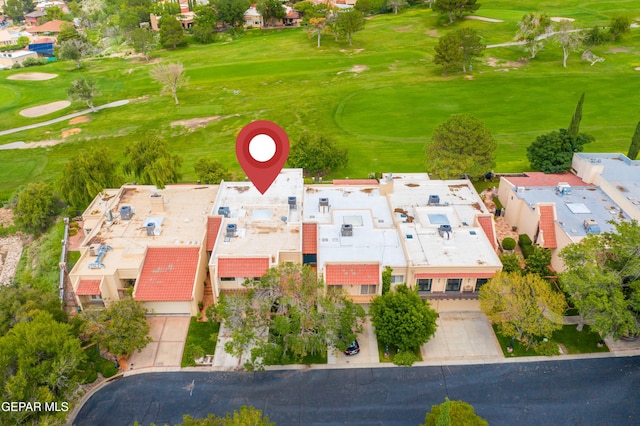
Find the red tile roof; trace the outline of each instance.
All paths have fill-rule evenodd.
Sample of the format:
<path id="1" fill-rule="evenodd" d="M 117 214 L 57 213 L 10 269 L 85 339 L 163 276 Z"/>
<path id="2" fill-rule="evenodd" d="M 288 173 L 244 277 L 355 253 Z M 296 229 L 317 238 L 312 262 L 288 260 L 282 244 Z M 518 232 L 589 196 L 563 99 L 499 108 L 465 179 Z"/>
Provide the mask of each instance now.
<path id="1" fill-rule="evenodd" d="M 269 258 L 218 258 L 218 268 L 217 277 L 261 277 L 269 268 Z"/>
<path id="2" fill-rule="evenodd" d="M 45 23 L 41 25 L 30 28 L 27 29 L 27 32 L 34 33 L 39 33 L 48 32 L 59 33 L 62 24 L 69 22 L 67 22 L 60 20 L 53 20 Z M 73 25 L 70 22 L 69 24 Z"/>
<path id="3" fill-rule="evenodd" d="M 208 217 L 207 228 L 207 234 L 206 239 L 207 237 L 206 251 L 212 251 L 215 244 L 221 223 L 222 219 L 221 217 Z"/>
<path id="4" fill-rule="evenodd" d="M 543 240 L 543 248 L 557 248 L 557 245 L 555 229 L 554 206 L 548 205 L 544 205 L 539 207 L 540 215 L 539 227 L 542 232 Z"/>
<path id="5" fill-rule="evenodd" d="M 327 285 L 367 285 L 380 284 L 380 266 L 377 264 L 327 264 L 325 267 L 325 281 Z"/>
<path id="6" fill-rule="evenodd" d="M 518 176 L 505 176 L 506 179 L 515 186 L 555 186 L 561 182 L 565 182 L 572 186 L 590 186 L 590 184 L 585 183 L 577 176 L 571 173 L 546 174 L 541 172 L 525 172 L 526 177 Z"/>
<path id="7" fill-rule="evenodd" d="M 497 245 L 495 232 L 493 224 L 493 218 L 490 216 L 478 216 L 477 218 L 478 222 L 482 228 L 493 248 L 496 249 Z"/>
<path id="8" fill-rule="evenodd" d="M 379 183 L 377 180 L 373 179 L 346 179 L 342 180 L 334 180 L 331 182 L 335 185 L 378 185 Z"/>
<path id="9" fill-rule="evenodd" d="M 138 283 L 135 292 L 135 299 L 142 301 L 186 301 L 191 300 L 196 277 L 196 273 L 200 259 L 199 248 L 193 247 L 155 248 L 148 248 Z"/>
<path id="10" fill-rule="evenodd" d="M 100 286 L 101 280 L 80 280 L 78 287 L 76 291 L 76 295 L 80 296 L 91 295 L 99 295 L 101 294 L 100 290 Z"/>
<path id="11" fill-rule="evenodd" d="M 495 274 L 495 272 L 459 272 L 451 271 L 453 272 L 437 273 L 419 273 L 415 274 L 415 279 L 438 278 L 492 278 Z"/>
<path id="12" fill-rule="evenodd" d="M 302 244 L 302 254 L 317 254 L 317 223 L 303 223 Z"/>

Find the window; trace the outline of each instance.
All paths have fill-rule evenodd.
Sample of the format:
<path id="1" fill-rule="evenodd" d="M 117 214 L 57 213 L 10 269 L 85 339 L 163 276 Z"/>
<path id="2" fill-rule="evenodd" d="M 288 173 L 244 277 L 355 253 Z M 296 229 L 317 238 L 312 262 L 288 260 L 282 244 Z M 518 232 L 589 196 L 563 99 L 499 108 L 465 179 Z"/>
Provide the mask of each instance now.
<path id="1" fill-rule="evenodd" d="M 451 279 L 447 279 L 446 291 L 451 292 L 459 292 L 461 287 L 462 279 L 460 278 L 449 278 Z"/>
<path id="2" fill-rule="evenodd" d="M 488 282 L 488 279 L 486 278 L 478 278 L 476 281 L 476 285 L 475 290 L 477 293 L 482 286 Z"/>
<path id="3" fill-rule="evenodd" d="M 391 283 L 394 284 L 402 284 L 404 281 L 404 276 L 402 275 L 392 275 L 391 279 Z"/>
<path id="4" fill-rule="evenodd" d="M 220 281 L 225 281 L 227 282 L 232 281 L 236 281 L 236 278 L 234 277 L 222 277 L 221 276 Z"/>
<path id="5" fill-rule="evenodd" d="M 261 277 L 253 277 L 253 281 L 255 282 L 259 282 L 261 279 Z"/>
<path id="6" fill-rule="evenodd" d="M 416 285 L 418 289 L 418 291 L 431 291 L 432 279 L 417 279 L 416 281 Z"/>
<path id="7" fill-rule="evenodd" d="M 90 299 L 93 301 L 98 301 L 102 300 L 101 295 L 90 295 Z"/>
<path id="8" fill-rule="evenodd" d="M 372 295 L 376 294 L 376 285 L 361 285 L 360 292 L 361 295 Z"/>

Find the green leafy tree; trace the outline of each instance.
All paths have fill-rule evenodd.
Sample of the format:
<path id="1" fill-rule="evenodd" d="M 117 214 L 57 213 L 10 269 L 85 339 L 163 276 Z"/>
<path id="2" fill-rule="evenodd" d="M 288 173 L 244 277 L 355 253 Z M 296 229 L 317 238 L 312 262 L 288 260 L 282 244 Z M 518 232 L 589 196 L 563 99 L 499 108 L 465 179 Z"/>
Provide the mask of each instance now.
<path id="1" fill-rule="evenodd" d="M 57 20 L 66 20 L 64 19 L 68 17 L 66 15 L 59 6 L 55 6 L 51 7 L 46 8 L 46 18 L 48 21 Z"/>
<path id="2" fill-rule="evenodd" d="M 66 22 L 60 25 L 60 31 L 56 39 L 58 43 L 63 43 L 69 40 L 76 39 L 82 39 L 81 35 L 76 28 L 72 23 Z"/>
<path id="3" fill-rule="evenodd" d="M 225 296 L 216 307 L 216 314 L 224 320 L 231 333 L 231 339 L 225 346 L 226 351 L 236 356 L 241 356 L 248 348 L 253 347 L 248 365 L 252 368 L 261 368 L 261 364 L 280 364 L 289 359 L 300 362 L 308 354 L 326 353 L 327 345 L 342 350 L 346 349 L 346 343 L 354 340 L 357 333 L 361 332 L 365 314 L 363 308 L 346 299 L 344 294 L 335 291 L 323 292 L 323 285 L 314 270 L 307 266 L 285 264 L 268 270 L 258 282 L 248 281 L 244 284 L 250 290 L 247 294 L 231 295 Z"/>
<path id="4" fill-rule="evenodd" d="M 420 298 L 417 292 L 403 284 L 395 287 L 395 290 L 373 299 L 369 311 L 377 336 L 381 343 L 395 346 L 402 352 L 415 350 L 430 340 L 435 333 L 436 327 L 437 312 L 431 308 L 427 301 Z"/>
<path id="5" fill-rule="evenodd" d="M 522 260 L 520 256 L 514 253 L 507 254 L 501 254 L 499 257 L 503 267 L 502 272 L 515 272 L 522 273 L 523 269 L 521 265 L 522 264 Z"/>
<path id="6" fill-rule="evenodd" d="M 530 53 L 530 57 L 531 59 L 535 58 L 538 52 L 543 48 L 547 41 L 547 37 L 551 34 L 553 24 L 549 16 L 545 13 L 530 12 L 524 16 L 518 23 L 518 30 L 516 34 L 516 40 L 524 42 L 525 50 Z"/>
<path id="7" fill-rule="evenodd" d="M 623 34 L 630 32 L 631 24 L 631 19 L 627 16 L 616 16 L 611 19 L 609 29 L 611 36 L 614 41 L 619 39 Z"/>
<path id="8" fill-rule="evenodd" d="M 636 159 L 640 150 L 640 120 L 637 125 L 631 141 L 627 155 L 628 159 L 634 160 Z"/>
<path id="9" fill-rule="evenodd" d="M 391 290 L 392 272 L 392 268 L 388 266 L 387 265 L 382 273 L 382 295 L 384 295 L 390 291 Z"/>
<path id="10" fill-rule="evenodd" d="M 270 21 L 272 26 L 276 25 L 275 24 L 275 20 L 284 18 L 286 15 L 286 11 L 283 4 L 280 0 L 260 0 L 256 6 L 256 10 L 261 14 L 263 18 L 263 22 L 264 26 L 267 26 L 267 22 Z"/>
<path id="11" fill-rule="evenodd" d="M 77 69 L 82 68 L 82 60 L 93 53 L 93 46 L 88 42 L 80 38 L 72 38 L 60 44 L 58 51 L 58 57 L 62 60 L 71 60 L 76 62 Z"/>
<path id="12" fill-rule="evenodd" d="M 194 419 L 188 415 L 184 416 L 182 426 L 275 426 L 275 423 L 269 421 L 268 416 L 263 416 L 262 411 L 249 406 L 242 406 L 238 412 L 238 410 L 234 410 L 233 414 L 228 414 L 224 417 L 218 417 L 213 414 L 209 414 L 206 419 Z"/>
<path id="13" fill-rule="evenodd" d="M 130 43 L 136 53 L 141 53 L 148 62 L 150 53 L 156 48 L 157 43 L 156 38 L 154 33 L 147 29 L 141 28 L 135 28 L 131 33 L 129 37 L 130 39 Z"/>
<path id="14" fill-rule="evenodd" d="M 145 316 L 146 311 L 140 302 L 129 298 L 113 302 L 107 309 L 97 310 L 86 310 L 81 313 L 84 322 L 81 329 L 84 334 L 90 336 L 91 340 L 116 356 L 127 356 L 146 347 L 153 340 L 148 336 L 150 328 Z"/>
<path id="15" fill-rule="evenodd" d="M 127 174 L 133 174 L 143 184 L 151 184 L 155 185 L 159 188 L 163 188 L 168 183 L 175 183 L 180 179 L 181 175 L 180 171 L 183 160 L 179 155 L 172 154 L 168 151 L 166 141 L 155 137 L 147 137 L 147 138 L 127 146 L 125 149 L 125 156 L 127 160 L 123 165 L 123 171 Z"/>
<path id="16" fill-rule="evenodd" d="M 325 3 L 314 3 L 310 1 L 302 1 L 294 4 L 294 9 L 300 12 L 303 16 L 302 22 L 305 24 L 308 23 L 311 18 L 326 18 L 328 11 L 328 5 Z"/>
<path id="17" fill-rule="evenodd" d="M 17 22 L 21 22 L 24 21 L 24 15 L 29 13 L 35 10 L 35 3 L 31 0 L 7 0 L 4 8 L 4 12 L 8 17 Z"/>
<path id="18" fill-rule="evenodd" d="M 479 292 L 480 307 L 492 323 L 498 325 L 504 335 L 513 337 L 522 342 L 528 344 L 534 343 L 532 338 L 550 338 L 553 331 L 561 328 L 565 302 L 563 295 L 553 290 L 550 283 L 535 274 L 506 273 L 502 272 L 497 274 L 486 284 L 482 286 Z"/>
<path id="19" fill-rule="evenodd" d="M 460 45 L 461 41 L 455 32 L 450 32 L 439 38 L 438 44 L 434 49 L 436 53 L 433 58 L 434 63 L 443 67 L 443 73 L 446 74 L 450 71 L 462 68 L 463 62 L 463 54 Z"/>
<path id="20" fill-rule="evenodd" d="M 62 174 L 59 182 L 61 193 L 63 198 L 69 205 L 78 209 L 84 209 L 93 199 L 98 194 L 106 188 L 112 188 L 119 187 L 122 182 L 122 177 L 118 171 L 119 164 L 103 146 L 86 151 L 82 151 L 76 154 L 64 165 Z"/>
<path id="21" fill-rule="evenodd" d="M 611 34 L 601 30 L 599 26 L 594 26 L 594 27 L 586 31 L 584 35 L 583 42 L 584 47 L 589 49 L 595 46 L 601 45 L 611 41 Z"/>
<path id="22" fill-rule="evenodd" d="M 60 211 L 60 201 L 58 195 L 51 184 L 43 182 L 29 183 L 26 188 L 19 192 L 17 196 L 17 202 L 13 210 L 15 224 L 22 231 L 32 234 L 37 235 L 47 229 Z"/>
<path id="23" fill-rule="evenodd" d="M 488 426 L 488 422 L 476 414 L 473 407 L 469 404 L 463 401 L 450 401 L 447 397 L 445 402 L 439 405 L 433 405 L 430 412 L 426 413 L 425 423 L 420 426 L 462 425 L 467 426 Z"/>
<path id="24" fill-rule="evenodd" d="M 32 321 L 38 312 L 47 312 L 55 321 L 63 323 L 67 321 L 67 315 L 61 308 L 60 300 L 55 294 L 36 289 L 27 285 L 15 285 L 0 286 L 0 336 L 6 335 L 16 324 L 26 321 Z"/>
<path id="25" fill-rule="evenodd" d="M 568 132 L 571 136 L 576 137 L 579 135 L 579 129 L 582 117 L 582 111 L 585 95 L 584 91 L 579 100 L 575 110 L 569 127 Z"/>
<path id="26" fill-rule="evenodd" d="M 194 165 L 195 173 L 199 180 L 207 184 L 218 184 L 223 180 L 227 181 L 231 179 L 232 175 L 230 171 L 220 162 L 207 158 L 200 158 Z"/>
<path id="27" fill-rule="evenodd" d="M 335 141 L 322 135 L 311 135 L 305 132 L 296 144 L 292 146 L 288 159 L 289 166 L 296 168 L 303 168 L 306 173 L 313 176 L 322 176 L 330 172 L 346 167 L 348 162 L 348 149 L 339 147 Z"/>
<path id="28" fill-rule="evenodd" d="M 605 336 L 616 338 L 627 335 L 633 335 L 640 332 L 637 314 L 640 309 L 640 226 L 637 221 L 615 223 L 615 231 L 601 234 L 591 234 L 581 240 L 562 249 L 560 255 L 566 269 L 559 275 L 559 281 L 562 287 L 570 296 L 572 302 L 579 312 L 581 320 L 580 327 L 586 322 L 592 325 L 593 329 Z"/>
<path id="29" fill-rule="evenodd" d="M 535 274 L 543 278 L 552 275 L 551 271 L 549 268 L 551 261 L 551 253 L 550 249 L 543 248 L 538 246 L 533 246 L 533 250 L 528 256 L 525 261 L 525 271 L 528 273 Z"/>
<path id="30" fill-rule="evenodd" d="M 427 166 L 430 174 L 439 178 L 446 179 L 459 176 L 466 173 L 472 176 L 479 176 L 495 168 L 495 152 L 497 144 L 493 138 L 491 132 L 482 121 L 469 114 L 454 114 L 445 122 L 437 126 L 433 132 L 432 143 L 426 146 Z"/>
<path id="31" fill-rule="evenodd" d="M 165 48 L 171 48 L 175 49 L 179 46 L 186 45 L 187 41 L 182 27 L 179 21 L 174 16 L 165 16 L 160 19 L 159 24 L 160 25 L 159 38 L 160 44 Z"/>
<path id="32" fill-rule="evenodd" d="M 251 5 L 251 0 L 212 0 L 212 3 L 220 21 L 225 23 L 232 27 L 240 26 L 243 22 L 243 17 L 245 12 Z"/>
<path id="33" fill-rule="evenodd" d="M 363 29 L 364 29 L 365 23 L 364 14 L 356 9 L 349 9 L 349 10 L 338 12 L 336 20 L 334 24 L 335 31 L 339 34 L 346 36 L 350 47 L 352 45 L 352 38 L 353 34 Z"/>
<path id="34" fill-rule="evenodd" d="M 179 102 L 177 94 L 178 89 L 187 84 L 190 78 L 186 74 L 182 63 L 178 62 L 179 63 L 160 64 L 151 69 L 150 73 L 150 77 L 162 85 L 162 94 L 170 92 L 177 106 Z"/>
<path id="35" fill-rule="evenodd" d="M 87 78 L 81 78 L 73 81 L 67 92 L 68 97 L 73 101 L 77 101 L 85 103 L 93 112 L 97 111 L 92 103 L 95 96 L 100 94 L 100 90 L 96 87 L 94 78 L 85 79 Z"/>
<path id="36" fill-rule="evenodd" d="M 327 18 L 323 17 L 313 17 L 308 20 L 310 28 L 308 32 L 309 37 L 317 36 L 317 47 L 321 47 L 321 36 L 328 30 L 328 26 Z"/>
<path id="37" fill-rule="evenodd" d="M 554 36 L 563 51 L 563 67 L 567 68 L 567 60 L 570 53 L 578 50 L 582 44 L 584 36 L 580 30 L 574 29 L 570 21 L 561 21 L 556 28 L 556 33 Z"/>
<path id="38" fill-rule="evenodd" d="M 215 10 L 209 5 L 204 5 L 202 6 L 196 6 L 195 10 L 196 14 L 194 21 L 194 25 L 192 29 L 192 33 L 195 39 L 199 42 L 205 44 L 213 42 L 215 39 L 215 34 L 218 17 Z"/>
<path id="39" fill-rule="evenodd" d="M 59 407 L 68 404 L 71 393 L 77 385 L 76 370 L 85 357 L 78 338 L 74 336 L 70 325 L 58 322 L 47 312 L 36 312 L 31 320 L 18 322 L 7 334 L 0 338 L 0 397 L 3 401 L 46 402 L 57 402 Z M 3 424 L 59 424 L 64 413 L 58 415 L 38 410 L 27 410 L 19 411 L 3 410 L 1 419 Z"/>
<path id="40" fill-rule="evenodd" d="M 388 7 L 392 9 L 395 15 L 396 14 L 397 14 L 399 9 L 401 9 L 407 6 L 408 5 L 407 0 L 388 0 L 387 3 Z"/>
<path id="41" fill-rule="evenodd" d="M 441 15 L 446 15 L 449 20 L 449 24 L 453 23 L 456 20 L 461 19 L 464 15 L 473 13 L 479 9 L 480 4 L 477 4 L 477 0 L 438 0 L 430 3 L 430 5 L 433 10 Z"/>
<path id="42" fill-rule="evenodd" d="M 533 169 L 541 171 L 545 173 L 556 173 L 570 170 L 574 152 L 583 152 L 583 146 L 595 140 L 593 136 L 581 133 L 577 137 L 571 136 L 566 128 L 543 135 L 538 136 L 534 142 L 527 148 L 527 157 Z"/>

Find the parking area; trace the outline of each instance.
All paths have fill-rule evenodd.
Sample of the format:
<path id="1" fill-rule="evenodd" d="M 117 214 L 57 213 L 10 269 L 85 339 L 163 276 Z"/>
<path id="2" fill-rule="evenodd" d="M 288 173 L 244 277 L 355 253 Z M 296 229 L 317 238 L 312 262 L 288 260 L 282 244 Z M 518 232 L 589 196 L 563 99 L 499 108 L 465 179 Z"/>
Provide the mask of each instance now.
<path id="1" fill-rule="evenodd" d="M 345 355 L 344 353 L 328 354 L 327 364 L 349 365 L 360 364 L 371 364 L 379 362 L 378 347 L 374 329 L 368 316 L 363 327 L 363 332 L 358 337 L 358 342 L 360 346 L 360 353 L 350 356 Z"/>
<path id="2" fill-rule="evenodd" d="M 136 352 L 129 357 L 128 361 L 127 370 L 136 370 L 145 368 L 160 367 L 180 367 L 185 342 L 190 322 L 190 318 L 186 316 L 148 316 L 147 320 L 150 326 L 150 336 L 153 340 L 140 352 Z"/>

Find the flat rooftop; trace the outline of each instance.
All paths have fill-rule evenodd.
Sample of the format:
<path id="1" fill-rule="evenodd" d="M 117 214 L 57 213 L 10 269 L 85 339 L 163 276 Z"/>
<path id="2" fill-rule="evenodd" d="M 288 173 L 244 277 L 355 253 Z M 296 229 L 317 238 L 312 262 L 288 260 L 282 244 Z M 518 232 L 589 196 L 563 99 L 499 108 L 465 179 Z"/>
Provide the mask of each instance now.
<path id="1" fill-rule="evenodd" d="M 617 153 L 577 153 L 576 156 L 587 161 L 603 166 L 602 176 L 628 199 L 634 201 L 638 201 L 638 204 L 633 204 L 640 206 L 640 160 L 631 160 L 624 155 Z"/>
<path id="2" fill-rule="evenodd" d="M 118 190 L 105 190 L 102 197 L 97 197 L 83 214 L 85 221 L 84 228 L 91 230 L 81 245 L 85 251 L 92 245 L 107 245 L 111 247 L 105 254 L 101 262 L 105 269 L 89 269 L 88 264 L 95 261 L 97 257 L 84 255 L 76 266 L 82 275 L 102 275 L 118 268 L 136 268 L 148 247 L 201 247 L 206 232 L 207 216 L 213 206 L 218 190 L 218 185 L 171 185 L 159 191 L 155 186 L 137 186 L 127 185 Z M 130 219 L 123 219 L 123 207 L 131 213 Z M 149 235 L 147 225 L 153 222 L 153 235 Z"/>
<path id="3" fill-rule="evenodd" d="M 406 262 L 402 247 L 386 197 L 381 195 L 377 184 L 354 185 L 351 183 L 343 185 L 310 185 L 305 188 L 304 199 L 305 207 L 304 222 L 318 222 L 318 268 L 323 270 L 325 262 L 379 262 L 383 265 L 396 266 L 405 266 Z M 352 236 L 343 236 L 341 230 L 344 223 L 352 226 Z M 327 205 L 321 205 L 321 199 Z"/>
<path id="4" fill-rule="evenodd" d="M 251 182 L 225 182 L 221 185 L 217 202 L 209 212 L 212 216 L 221 215 L 222 209 L 228 210 L 227 217 L 223 218 L 220 232 L 214 254 L 226 257 L 266 256 L 270 257 L 280 251 L 301 251 L 301 215 L 303 204 L 303 184 L 302 169 L 283 169 L 269 189 L 262 195 Z M 225 237 L 228 224 L 236 225 L 236 236 L 231 238 Z M 290 197 L 295 197 L 295 205 L 289 206 Z"/>
<path id="5" fill-rule="evenodd" d="M 584 220 L 591 219 L 597 222 L 602 232 L 609 232 L 615 230 L 614 226 L 607 222 L 614 220 L 631 220 L 610 197 L 598 187 L 591 186 L 587 187 L 572 187 L 569 195 L 561 195 L 553 188 L 538 187 L 527 188 L 522 192 L 515 194 L 524 201 L 533 209 L 537 203 L 555 203 L 557 222 L 569 237 L 583 237 L 587 235 L 584 228 Z"/>

